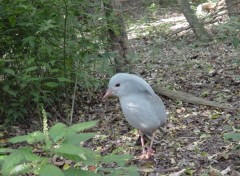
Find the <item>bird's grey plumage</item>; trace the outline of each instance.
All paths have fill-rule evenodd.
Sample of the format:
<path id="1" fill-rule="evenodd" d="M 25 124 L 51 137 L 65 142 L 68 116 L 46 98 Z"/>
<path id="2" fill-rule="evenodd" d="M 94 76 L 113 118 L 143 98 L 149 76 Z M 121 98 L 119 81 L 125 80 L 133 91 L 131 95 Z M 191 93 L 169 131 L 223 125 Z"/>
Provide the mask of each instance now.
<path id="1" fill-rule="evenodd" d="M 150 85 L 144 80 L 138 76 L 133 74 L 122 73 L 118 73 L 111 78 L 109 82 L 109 90 L 111 90 L 113 95 L 119 96 L 120 103 L 124 114 L 129 124 L 138 129 L 144 131 L 154 131 L 159 127 L 165 124 L 167 118 L 166 113 L 165 107 L 161 99 L 154 92 Z"/>

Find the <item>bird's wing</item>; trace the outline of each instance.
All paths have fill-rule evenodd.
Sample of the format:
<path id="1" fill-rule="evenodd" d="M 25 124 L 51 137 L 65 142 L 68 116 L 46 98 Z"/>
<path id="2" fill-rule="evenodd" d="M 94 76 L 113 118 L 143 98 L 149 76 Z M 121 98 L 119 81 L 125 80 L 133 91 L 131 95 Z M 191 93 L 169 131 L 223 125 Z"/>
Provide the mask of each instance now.
<path id="1" fill-rule="evenodd" d="M 140 89 L 138 90 L 143 90 L 143 91 L 148 93 L 152 95 L 153 97 L 155 94 L 153 90 L 149 84 L 144 80 L 140 77 L 136 75 L 132 75 L 134 76 L 134 81 L 136 82 L 136 86 Z"/>
<path id="2" fill-rule="evenodd" d="M 146 100 L 150 102 L 152 108 L 152 112 L 154 112 L 155 116 L 155 117 L 160 118 L 160 125 L 161 127 L 164 123 L 165 124 L 167 118 L 166 111 L 164 104 L 160 97 L 156 94 L 152 95 L 148 93 L 146 95 L 145 93 Z"/>

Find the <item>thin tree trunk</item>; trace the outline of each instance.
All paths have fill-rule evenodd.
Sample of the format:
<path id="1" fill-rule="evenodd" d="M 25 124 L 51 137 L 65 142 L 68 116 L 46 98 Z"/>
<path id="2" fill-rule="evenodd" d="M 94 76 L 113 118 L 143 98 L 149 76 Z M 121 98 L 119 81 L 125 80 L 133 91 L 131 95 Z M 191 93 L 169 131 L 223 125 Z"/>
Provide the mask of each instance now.
<path id="1" fill-rule="evenodd" d="M 104 4 L 109 29 L 108 30 L 109 36 L 110 38 L 111 50 L 117 52 L 117 54 L 115 58 L 114 57 L 115 66 L 117 72 L 122 72 L 127 70 L 127 64 L 128 66 L 129 62 L 127 59 L 127 55 L 129 52 L 129 46 L 128 39 L 124 22 L 122 9 L 121 4 L 118 0 L 112 0 L 107 3 Z"/>
<path id="2" fill-rule="evenodd" d="M 188 1 L 189 0 L 178 0 L 179 5 L 184 15 L 188 22 L 196 37 L 199 41 L 203 42 L 207 42 L 212 40 L 211 36 L 208 34 L 204 27 L 199 21 L 192 9 L 191 10 L 190 5 Z"/>

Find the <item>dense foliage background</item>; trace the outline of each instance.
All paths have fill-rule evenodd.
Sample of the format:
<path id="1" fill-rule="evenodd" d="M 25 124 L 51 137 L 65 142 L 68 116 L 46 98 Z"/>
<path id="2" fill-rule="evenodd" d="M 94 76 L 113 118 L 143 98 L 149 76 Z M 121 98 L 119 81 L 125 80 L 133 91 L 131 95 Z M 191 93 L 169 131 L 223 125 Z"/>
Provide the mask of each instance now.
<path id="1" fill-rule="evenodd" d="M 107 28 L 104 13 L 100 1 L 70 1 L 66 0 L 60 1 L 46 1 L 48 0 L 35 1 L 21 0 L 11 1 L 3 0 L 0 5 L 1 10 L 0 29 L 1 36 L 0 43 L 0 72 L 1 78 L 0 85 L 2 90 L 2 94 L 0 98 L 0 113 L 2 118 L 8 118 L 5 120 L 13 122 L 17 119 L 26 117 L 27 113 L 34 113 L 39 112 L 39 107 L 43 105 L 49 107 L 50 104 L 69 100 L 76 79 L 81 89 L 93 90 L 102 86 L 101 76 L 95 76 L 104 73 L 111 73 L 112 71 L 108 65 L 108 59 L 112 54 L 106 50 L 107 46 Z"/>

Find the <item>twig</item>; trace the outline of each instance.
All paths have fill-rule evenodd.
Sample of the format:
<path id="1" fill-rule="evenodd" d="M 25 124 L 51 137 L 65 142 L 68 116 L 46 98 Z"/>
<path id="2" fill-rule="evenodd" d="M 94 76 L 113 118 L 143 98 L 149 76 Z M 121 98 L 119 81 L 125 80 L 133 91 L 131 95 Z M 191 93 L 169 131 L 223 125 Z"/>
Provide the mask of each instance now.
<path id="1" fill-rule="evenodd" d="M 198 139 L 200 137 L 186 137 L 182 136 L 184 137 L 179 137 L 177 138 L 184 139 Z"/>
<path id="2" fill-rule="evenodd" d="M 75 102 L 76 96 L 77 85 L 78 81 L 78 77 L 76 76 L 75 82 L 73 95 L 72 98 L 72 103 L 70 117 L 69 122 L 70 126 L 72 124 L 73 114 Z"/>
<path id="3" fill-rule="evenodd" d="M 158 173 L 163 173 L 170 172 L 179 171 L 179 168 L 177 167 L 172 167 L 174 168 L 170 168 L 164 169 L 157 168 L 154 170 Z"/>
<path id="4" fill-rule="evenodd" d="M 162 169 L 158 168 L 139 168 L 138 171 L 140 172 L 149 173 L 154 172 L 161 173 L 172 172 L 181 170 L 177 167 L 175 167 L 173 168 Z"/>
<path id="5" fill-rule="evenodd" d="M 139 173 L 140 172 L 149 173 L 155 172 L 155 169 L 153 168 L 138 168 Z"/>
<path id="6" fill-rule="evenodd" d="M 178 176 L 182 175 L 185 171 L 187 169 L 181 169 L 183 170 L 170 174 L 168 175 L 170 176 Z"/>
<path id="7" fill-rule="evenodd" d="M 50 105 L 52 110 L 54 110 L 58 117 L 59 116 L 66 124 L 67 122 L 60 114 L 48 100 L 46 99 L 47 104 L 49 104 Z M 47 97 L 45 93 L 43 93 L 45 97 Z"/>
<path id="8" fill-rule="evenodd" d="M 66 45 L 67 29 L 67 24 L 68 10 L 68 6 L 65 0 L 64 3 L 64 7 L 65 5 L 64 10 L 65 15 L 64 13 L 65 17 L 64 18 L 64 26 L 63 41 L 63 53 L 64 69 L 64 76 L 66 76 L 66 56 L 67 58 L 66 53 Z"/>

